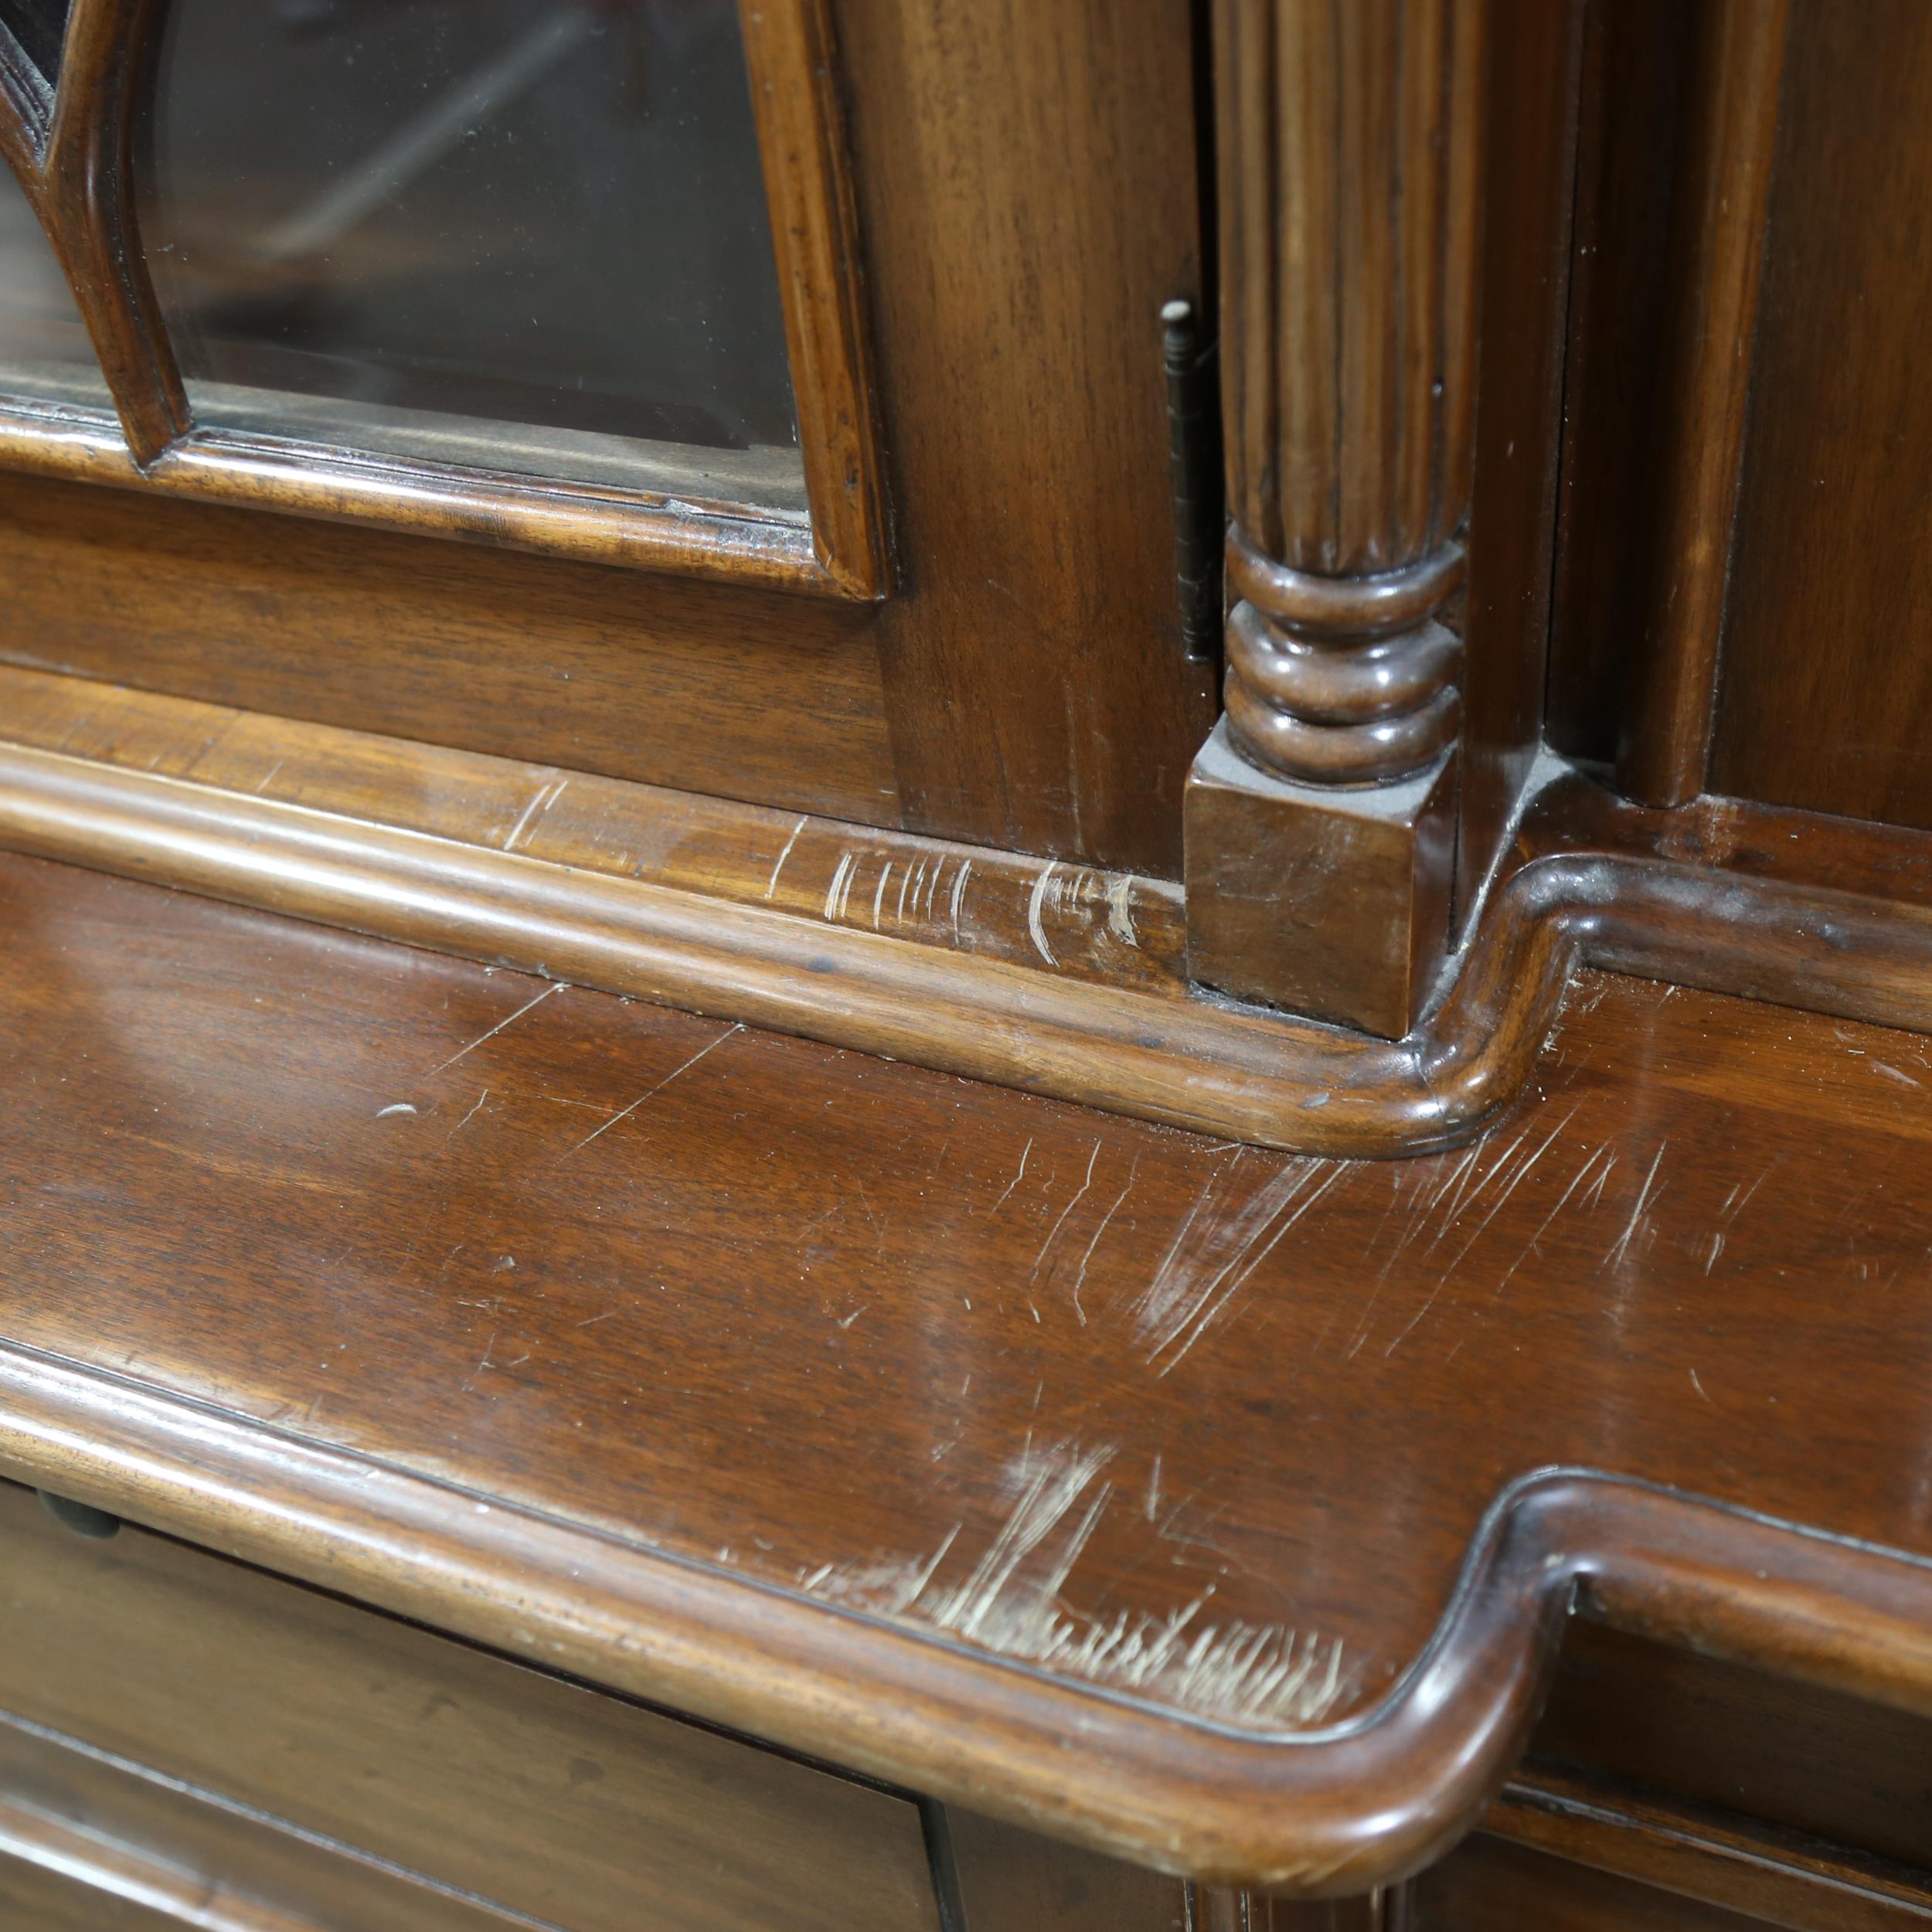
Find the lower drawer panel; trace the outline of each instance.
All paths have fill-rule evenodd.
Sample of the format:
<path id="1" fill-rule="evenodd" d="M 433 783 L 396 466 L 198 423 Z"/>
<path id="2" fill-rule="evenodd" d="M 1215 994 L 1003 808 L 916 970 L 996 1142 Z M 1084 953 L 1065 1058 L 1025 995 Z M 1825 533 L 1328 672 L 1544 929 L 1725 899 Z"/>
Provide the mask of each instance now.
<path id="1" fill-rule="evenodd" d="M 439 1637 L 130 1526 L 109 1541 L 90 1541 L 53 1522 L 31 1491 L 0 1484 L 0 1711 L 463 1892 L 571 1932 L 933 1932 L 937 1919 L 918 1809 L 912 1802 Z M 24 1911 L 0 1923 L 36 1925 Z"/>

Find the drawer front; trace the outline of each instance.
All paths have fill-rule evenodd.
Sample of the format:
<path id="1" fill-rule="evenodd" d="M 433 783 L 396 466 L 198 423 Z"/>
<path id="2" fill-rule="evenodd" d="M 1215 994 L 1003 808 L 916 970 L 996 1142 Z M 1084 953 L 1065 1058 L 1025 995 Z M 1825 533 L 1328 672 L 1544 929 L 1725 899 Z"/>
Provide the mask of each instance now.
<path id="1" fill-rule="evenodd" d="M 907 1801 L 529 1668 L 130 1526 L 108 1541 L 90 1540 L 53 1521 L 29 1490 L 0 1485 L 0 1711 L 461 1892 L 573 1932 L 935 1931 L 937 1912 L 917 1807 Z"/>

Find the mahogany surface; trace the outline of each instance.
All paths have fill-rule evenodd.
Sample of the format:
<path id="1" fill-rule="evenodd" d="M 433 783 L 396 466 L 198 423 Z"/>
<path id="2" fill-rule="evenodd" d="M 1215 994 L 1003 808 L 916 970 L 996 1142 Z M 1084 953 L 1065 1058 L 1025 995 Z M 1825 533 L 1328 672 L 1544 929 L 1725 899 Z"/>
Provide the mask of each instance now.
<path id="1" fill-rule="evenodd" d="M 9 947 L 2 960 L 5 1340 L 270 1425 L 289 1446 L 328 1444 L 596 1530 L 658 1560 L 1029 1662 L 1183 1718 L 1291 1731 L 1372 1707 L 1427 1641 L 1484 1511 L 1511 1480 L 1556 1464 L 1594 1466 L 1922 1556 L 1929 1553 L 1917 1451 L 1931 1328 L 1922 1294 L 1932 1209 L 1916 1184 L 1932 1131 L 1932 1057 L 1918 1038 L 1692 992 L 1587 976 L 1544 1048 L 1532 1102 L 1468 1149 L 1428 1160 L 1357 1162 L 1285 1158 L 15 857 L 0 876 Z M 1209 1665 L 1131 1671 L 1096 1628 L 1150 1631 L 1185 1614 Z M 1060 1825 L 1127 1849 L 1129 1831 L 1090 1815 Z M 1804 1560 L 1824 1577 L 1855 1560 L 1823 1544 Z"/>
<path id="2" fill-rule="evenodd" d="M 1932 15 L 1912 0 L 1793 0 L 1724 641 L 1712 777 L 1714 789 L 1788 804 L 1921 826 L 1932 825 L 1932 764 L 1925 736 L 1932 679 L 1923 641 L 1932 587 L 1922 515 L 1932 401 L 1921 379 L 1923 322 L 1932 287 L 1924 212 L 1932 186 L 1932 142 L 1924 107 L 1932 82 Z"/>

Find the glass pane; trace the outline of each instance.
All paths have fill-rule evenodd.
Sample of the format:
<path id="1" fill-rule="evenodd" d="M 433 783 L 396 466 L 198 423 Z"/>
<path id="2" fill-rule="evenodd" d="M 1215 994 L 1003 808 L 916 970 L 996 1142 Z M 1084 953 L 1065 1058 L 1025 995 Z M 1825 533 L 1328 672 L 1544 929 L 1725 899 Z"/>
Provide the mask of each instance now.
<path id="1" fill-rule="evenodd" d="M 487 468 L 624 485 L 804 515 L 804 495 L 780 299 L 734 0 L 172 0 L 149 122 L 143 241 L 199 421 Z"/>
<path id="2" fill-rule="evenodd" d="M 107 409 L 111 404 L 70 288 L 36 216 L 10 170 L 0 163 L 0 393 L 77 402 Z"/>

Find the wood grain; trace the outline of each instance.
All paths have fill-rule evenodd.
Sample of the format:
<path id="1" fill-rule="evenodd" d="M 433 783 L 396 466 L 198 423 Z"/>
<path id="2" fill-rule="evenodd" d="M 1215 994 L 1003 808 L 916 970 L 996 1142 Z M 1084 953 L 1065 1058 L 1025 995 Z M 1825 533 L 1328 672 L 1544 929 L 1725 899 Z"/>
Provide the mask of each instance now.
<path id="1" fill-rule="evenodd" d="M 53 1523 L 29 1492 L 9 1488 L 0 1497 L 8 1645 L 0 1666 L 0 1707 L 22 1720 L 324 1840 L 413 1879 L 492 1903 L 505 1913 L 577 1932 L 632 1932 L 640 1920 L 708 1932 L 794 1927 L 829 1932 L 927 1932 L 933 1906 L 917 1808 L 910 1802 L 539 1674 L 130 1528 L 110 1543 L 88 1542 Z"/>
<path id="2" fill-rule="evenodd" d="M 1187 660 L 1175 590 L 1161 307 L 1176 297 L 1202 301 L 1192 8 L 1184 0 L 956 0 L 942 7 L 840 0 L 838 29 L 905 593 L 879 611 L 878 628 L 906 830 L 1175 879 L 1181 872 L 1180 794 L 1189 759 L 1215 721 L 1213 668 Z"/>
<path id="3" fill-rule="evenodd" d="M 1338 10 L 1302 1 L 1219 0 L 1214 18 L 1230 579 L 1236 597 L 1227 632 L 1229 739 L 1242 755 L 1278 777 L 1344 785 L 1387 783 L 1423 768 L 1453 743 L 1460 714 L 1454 685 L 1460 643 L 1435 617 L 1459 580 L 1471 472 L 1482 54 L 1480 8 L 1440 0 L 1404 6 L 1385 0 Z M 1358 673 L 1342 691 L 1321 675 L 1339 658 Z"/>
<path id="4" fill-rule="evenodd" d="M 1932 689 L 1923 640 L 1932 573 L 1918 512 L 1932 430 L 1932 404 L 1917 374 L 1919 337 L 1932 283 L 1923 216 L 1932 185 L 1932 147 L 1922 106 L 1932 82 L 1932 17 L 1897 0 L 1799 0 L 1793 5 L 1733 556 L 1712 775 L 1713 790 L 1921 827 L 1932 823 L 1932 760 L 1925 727 Z"/>
<path id="5" fill-rule="evenodd" d="M 10 1236 L 0 1288 L 0 1453 L 9 1472 L 403 1614 L 969 1807 L 1211 1882 L 1356 1894 L 1440 1856 L 1515 1764 L 1566 1610 L 1845 1693 L 1932 1714 L 1932 1596 L 1917 1481 L 1928 1335 L 1909 1285 L 1932 1242 L 1919 1175 L 1932 1126 L 1932 1079 L 1913 1037 L 1625 980 L 1586 980 L 1544 1049 L 1525 1114 L 1461 1154 L 1402 1164 L 1284 1158 L 26 859 L 0 861 L 0 995 L 17 1019 L 0 1045 L 0 1157 Z"/>
<path id="6" fill-rule="evenodd" d="M 1716 706 L 1719 638 L 1730 566 L 1783 67 L 1789 0 L 1721 0 L 1699 15 L 1689 87 L 1696 104 L 1675 192 L 1668 300 L 1671 320 L 1658 441 L 1646 494 L 1658 526 L 1651 557 L 1658 577 L 1648 593 L 1631 716 L 1618 759 L 1619 787 L 1642 803 L 1678 806 L 1703 791 Z"/>
<path id="7" fill-rule="evenodd" d="M 0 614 L 0 658 L 242 707 L 878 824 L 899 817 L 892 746 L 869 607 L 628 573 L 219 508 L 0 474 L 0 564 L 9 590 Z"/>
<path id="8" fill-rule="evenodd" d="M 878 408 L 871 375 L 869 323 L 861 277 L 864 253 L 850 174 L 831 0 L 740 0 L 739 12 L 763 160 L 816 559 L 825 574 L 849 596 L 878 598 L 890 590 L 893 572 Z"/>

